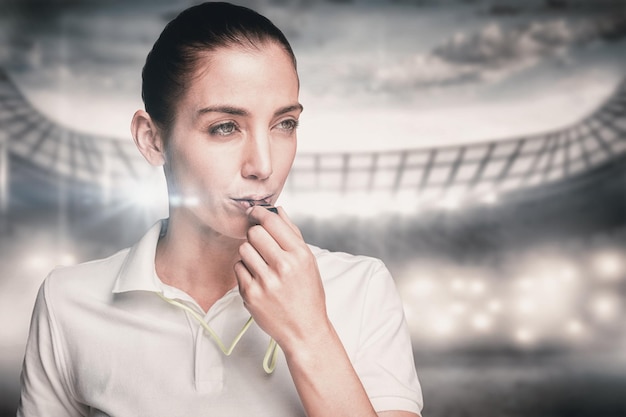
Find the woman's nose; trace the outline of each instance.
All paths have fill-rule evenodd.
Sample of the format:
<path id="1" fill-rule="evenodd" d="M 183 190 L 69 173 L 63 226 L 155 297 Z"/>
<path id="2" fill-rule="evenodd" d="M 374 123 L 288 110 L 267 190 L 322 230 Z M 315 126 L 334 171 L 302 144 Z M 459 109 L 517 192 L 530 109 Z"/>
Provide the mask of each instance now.
<path id="1" fill-rule="evenodd" d="M 255 134 L 254 136 L 248 137 L 245 145 L 244 158 L 242 169 L 242 176 L 251 179 L 258 179 L 262 180 L 268 178 L 272 173 L 271 146 L 269 134 L 265 133 L 263 134 Z"/>

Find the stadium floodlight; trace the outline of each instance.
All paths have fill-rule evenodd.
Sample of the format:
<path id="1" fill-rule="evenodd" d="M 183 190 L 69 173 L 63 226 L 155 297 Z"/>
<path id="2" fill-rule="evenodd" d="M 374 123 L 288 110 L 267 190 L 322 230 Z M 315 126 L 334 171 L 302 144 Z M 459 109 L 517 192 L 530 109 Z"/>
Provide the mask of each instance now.
<path id="1" fill-rule="evenodd" d="M 450 285 L 452 290 L 457 292 L 461 292 L 465 290 L 467 286 L 465 280 L 461 278 L 456 278 L 451 281 Z"/>
<path id="2" fill-rule="evenodd" d="M 472 318 L 471 323 L 473 328 L 478 331 L 484 332 L 490 330 L 492 325 L 493 320 L 488 314 L 482 313 L 476 313 Z"/>
<path id="3" fill-rule="evenodd" d="M 517 329 L 514 333 L 514 339 L 519 345 L 526 346 L 530 346 L 534 344 L 537 340 L 537 336 L 535 332 L 531 329 L 527 327 L 522 327 Z"/>
<path id="4" fill-rule="evenodd" d="M 48 269 L 52 264 L 52 262 L 46 254 L 38 253 L 32 253 L 26 257 L 25 261 L 25 265 L 28 269 L 38 271 L 44 269 Z"/>
<path id="5" fill-rule="evenodd" d="M 619 316 L 621 308 L 621 301 L 617 294 L 608 292 L 599 292 L 590 298 L 590 304 L 589 306 L 592 313 L 596 319 L 602 322 L 610 322 L 614 320 Z"/>
<path id="6" fill-rule="evenodd" d="M 461 208 L 462 202 L 463 202 L 462 198 L 463 196 L 459 193 L 450 193 L 444 197 L 441 201 L 439 206 L 443 209 L 450 211 L 455 211 Z"/>
<path id="7" fill-rule="evenodd" d="M 464 315 L 467 311 L 467 305 L 466 303 L 457 301 L 458 302 L 455 302 L 451 305 L 450 310 L 453 315 L 459 316 Z"/>
<path id="8" fill-rule="evenodd" d="M 479 279 L 474 279 L 470 284 L 470 290 L 471 294 L 476 295 L 481 295 L 485 293 L 487 288 L 487 287 L 484 281 Z"/>
<path id="9" fill-rule="evenodd" d="M 534 300 L 528 297 L 522 297 L 518 300 L 517 305 L 517 310 L 520 314 L 525 316 L 533 314 L 536 310 L 537 306 Z"/>
<path id="10" fill-rule="evenodd" d="M 26 255 L 24 265 L 28 270 L 39 273 L 43 273 L 50 270 L 56 266 L 68 266 L 76 264 L 77 260 L 76 256 L 69 252 L 50 253 L 50 252 L 43 250 L 36 251 Z"/>
<path id="11" fill-rule="evenodd" d="M 490 312 L 495 313 L 500 312 L 502 309 L 502 302 L 498 299 L 493 299 L 488 302 L 487 307 L 487 308 Z"/>
<path id="12" fill-rule="evenodd" d="M 625 268 L 623 256 L 619 254 L 616 250 L 603 250 L 596 253 L 592 256 L 592 266 L 598 278 L 604 280 L 617 280 L 625 278 Z"/>
<path id="13" fill-rule="evenodd" d="M 435 288 L 435 282 L 430 278 L 418 278 L 413 281 L 408 289 L 411 295 L 415 296 L 420 297 L 430 296 L 433 292 Z"/>
<path id="14" fill-rule="evenodd" d="M 432 328 L 436 335 L 441 336 L 447 336 L 451 335 L 454 331 L 456 326 L 454 321 L 449 317 L 444 315 L 440 315 L 434 319 L 431 323 L 432 323 Z"/>
<path id="15" fill-rule="evenodd" d="M 59 261 L 59 265 L 68 266 L 76 264 L 76 256 L 70 253 L 64 253 L 59 256 L 58 261 Z"/>
<path id="16" fill-rule="evenodd" d="M 489 205 L 493 205 L 497 203 L 499 201 L 499 197 L 497 193 L 493 191 L 492 191 L 483 195 L 480 200 L 485 204 Z"/>
<path id="17" fill-rule="evenodd" d="M 530 278 L 526 277 L 523 277 L 516 282 L 516 284 L 521 291 L 529 291 L 533 289 L 534 285 L 534 280 Z"/>
<path id="18" fill-rule="evenodd" d="M 566 329 L 566 333 L 571 336 L 577 337 L 582 335 L 585 329 L 584 328 L 583 324 L 577 319 L 571 319 L 567 322 Z"/>
<path id="19" fill-rule="evenodd" d="M 570 265 L 566 266 L 562 266 L 559 271 L 558 276 L 563 282 L 569 282 L 575 280 L 577 277 L 579 272 L 574 266 Z"/>

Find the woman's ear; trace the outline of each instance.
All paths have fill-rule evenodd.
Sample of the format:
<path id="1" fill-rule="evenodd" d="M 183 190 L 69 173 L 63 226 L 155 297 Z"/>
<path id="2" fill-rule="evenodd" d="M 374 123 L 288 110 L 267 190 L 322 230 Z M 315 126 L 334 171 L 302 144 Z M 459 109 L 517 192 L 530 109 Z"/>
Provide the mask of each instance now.
<path id="1" fill-rule="evenodd" d="M 165 155 L 164 142 L 160 131 L 156 124 L 148 113 L 143 110 L 137 110 L 133 116 L 131 124 L 131 132 L 135 143 L 140 152 L 149 163 L 154 166 L 161 166 L 165 164 Z"/>

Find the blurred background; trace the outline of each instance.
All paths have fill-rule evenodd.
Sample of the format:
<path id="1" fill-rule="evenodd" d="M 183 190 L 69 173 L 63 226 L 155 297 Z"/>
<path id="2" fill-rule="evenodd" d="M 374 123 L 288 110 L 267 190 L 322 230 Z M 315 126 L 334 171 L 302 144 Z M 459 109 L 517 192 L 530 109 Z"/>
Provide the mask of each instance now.
<path id="1" fill-rule="evenodd" d="M 413 338 L 415 358 L 425 397 L 424 416 L 626 416 L 626 83 L 626 2 L 603 0 L 538 0 L 516 1 L 460 0 L 262 0 L 240 2 L 268 16 L 287 34 L 297 55 L 305 109 L 299 132 L 299 153 L 281 201 L 310 243 L 332 249 L 383 258 L 397 282 Z M 135 242 L 151 224 L 168 214 L 162 173 L 150 168 L 136 151 L 128 130 L 132 113 L 141 106 L 140 75 L 145 57 L 166 22 L 194 1 L 0 0 L 0 415 L 14 415 L 19 393 L 19 374 L 33 303 L 38 287 L 51 268 L 109 255 Z"/>

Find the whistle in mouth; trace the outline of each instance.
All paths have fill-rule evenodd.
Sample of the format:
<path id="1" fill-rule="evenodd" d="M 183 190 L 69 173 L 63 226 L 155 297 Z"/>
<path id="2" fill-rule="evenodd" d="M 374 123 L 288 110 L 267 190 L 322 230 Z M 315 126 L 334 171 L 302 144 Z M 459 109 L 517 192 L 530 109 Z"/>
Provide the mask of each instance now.
<path id="1" fill-rule="evenodd" d="M 269 211 L 274 212 L 272 213 L 278 214 L 278 211 L 276 207 L 272 206 L 269 204 L 259 204 L 259 206 L 263 207 Z"/>

